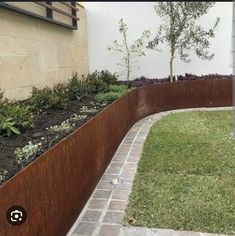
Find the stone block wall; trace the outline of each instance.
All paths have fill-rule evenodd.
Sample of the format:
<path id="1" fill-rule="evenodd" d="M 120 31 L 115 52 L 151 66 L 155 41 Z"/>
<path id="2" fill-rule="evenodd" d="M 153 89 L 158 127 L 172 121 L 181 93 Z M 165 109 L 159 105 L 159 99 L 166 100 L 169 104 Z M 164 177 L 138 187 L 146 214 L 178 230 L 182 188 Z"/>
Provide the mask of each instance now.
<path id="1" fill-rule="evenodd" d="M 68 81 L 71 77 L 73 72 L 77 72 L 81 75 L 85 75 L 89 72 L 88 64 L 87 39 L 86 20 L 85 9 L 80 5 L 78 5 L 79 10 L 78 15 L 80 19 L 78 22 L 78 30 L 73 30 L 69 29 L 23 15 L 0 8 L 0 88 L 5 91 L 5 97 L 15 100 L 21 100 L 27 98 L 30 94 L 32 90 L 32 86 L 40 87 L 51 86 L 56 83 Z M 37 11 L 37 8 L 33 8 L 34 12 Z"/>

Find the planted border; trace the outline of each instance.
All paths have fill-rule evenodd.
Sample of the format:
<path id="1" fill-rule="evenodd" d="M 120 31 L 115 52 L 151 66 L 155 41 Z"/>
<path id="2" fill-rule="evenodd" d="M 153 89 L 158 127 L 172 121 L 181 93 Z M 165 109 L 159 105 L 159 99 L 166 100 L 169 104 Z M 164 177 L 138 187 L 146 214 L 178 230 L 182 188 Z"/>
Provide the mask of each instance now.
<path id="1" fill-rule="evenodd" d="M 32 235 L 41 235 L 45 236 L 50 235 L 57 236 L 66 234 L 78 216 L 105 170 L 121 141 L 127 132 L 136 121 L 148 115 L 162 111 L 183 108 L 228 106 L 232 105 L 232 79 L 216 80 L 181 81 L 176 83 L 158 84 L 150 85 L 133 90 L 110 105 L 107 108 L 49 150 L 0 187 L 0 217 L 1 221 L 0 230 L 0 235 L 7 236 L 15 235 L 19 236 Z M 27 222 L 20 226 L 11 226 L 6 219 L 6 211 L 13 205 L 20 205 L 26 209 L 28 216 Z"/>

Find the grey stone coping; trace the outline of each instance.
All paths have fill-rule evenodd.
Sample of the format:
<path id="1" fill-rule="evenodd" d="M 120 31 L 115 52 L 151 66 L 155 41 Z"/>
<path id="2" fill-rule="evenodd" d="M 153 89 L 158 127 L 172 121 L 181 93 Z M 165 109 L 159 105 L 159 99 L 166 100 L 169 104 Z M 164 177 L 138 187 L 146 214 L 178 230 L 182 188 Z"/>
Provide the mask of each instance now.
<path id="1" fill-rule="evenodd" d="M 107 236 L 148 236 L 152 235 L 159 236 L 211 236 L 216 234 L 211 234 L 187 231 L 178 231 L 167 229 L 153 229 L 137 227 L 126 227 L 122 226 L 122 220 L 128 201 L 139 160 L 141 156 L 143 145 L 151 127 L 155 123 L 163 117 L 172 113 L 179 112 L 201 110 L 201 111 L 226 110 L 232 110 L 232 107 L 216 107 L 212 108 L 199 108 L 174 110 L 158 113 L 147 117 L 137 122 L 129 131 L 118 148 L 109 165 L 84 208 L 76 221 L 66 236 Z"/>

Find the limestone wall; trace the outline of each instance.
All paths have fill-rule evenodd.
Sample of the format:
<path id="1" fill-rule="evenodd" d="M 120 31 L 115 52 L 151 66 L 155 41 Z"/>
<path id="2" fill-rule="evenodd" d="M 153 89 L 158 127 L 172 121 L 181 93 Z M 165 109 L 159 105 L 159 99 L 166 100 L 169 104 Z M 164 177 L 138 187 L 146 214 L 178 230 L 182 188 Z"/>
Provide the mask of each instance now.
<path id="1" fill-rule="evenodd" d="M 32 86 L 40 87 L 51 86 L 55 83 L 66 81 L 70 78 L 73 72 L 77 72 L 82 75 L 88 73 L 87 33 L 86 28 L 86 22 L 85 9 L 78 5 L 79 11 L 78 15 L 80 19 L 78 22 L 78 30 L 73 30 L 69 29 L 23 15 L 0 8 L 0 88 L 5 90 L 5 96 L 10 99 L 25 99 L 30 95 Z M 42 11 L 42 9 L 33 7 L 34 12 Z M 25 5 L 34 3 L 24 3 Z"/>

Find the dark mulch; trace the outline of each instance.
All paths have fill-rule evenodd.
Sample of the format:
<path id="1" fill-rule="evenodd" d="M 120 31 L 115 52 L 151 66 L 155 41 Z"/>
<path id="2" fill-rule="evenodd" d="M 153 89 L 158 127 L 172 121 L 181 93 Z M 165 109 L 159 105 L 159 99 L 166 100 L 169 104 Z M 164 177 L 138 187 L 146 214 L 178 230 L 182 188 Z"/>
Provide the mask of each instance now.
<path id="1" fill-rule="evenodd" d="M 134 80 L 126 81 L 118 81 L 118 84 L 124 84 L 129 86 L 127 87 L 141 87 L 146 85 L 164 83 L 168 83 L 169 81 L 169 77 L 167 78 L 157 79 L 159 78 L 150 79 L 143 76 Z M 232 75 L 226 75 L 212 74 L 199 76 L 191 74 L 185 74 L 184 76 L 182 75 L 178 76 L 178 81 L 197 80 L 203 80 L 220 79 L 232 79 Z M 174 79 L 175 81 L 175 76 Z"/>

